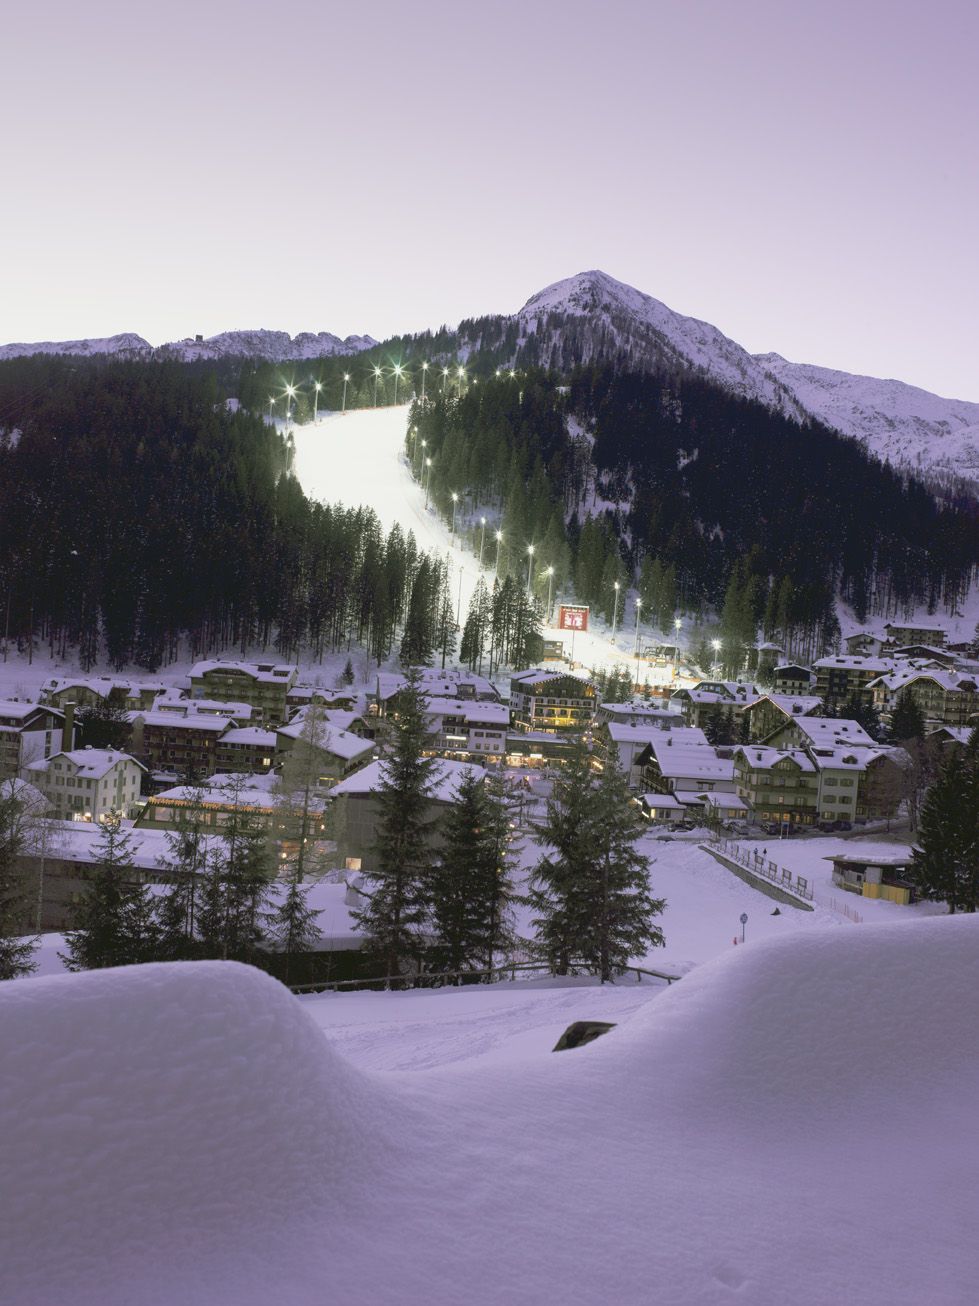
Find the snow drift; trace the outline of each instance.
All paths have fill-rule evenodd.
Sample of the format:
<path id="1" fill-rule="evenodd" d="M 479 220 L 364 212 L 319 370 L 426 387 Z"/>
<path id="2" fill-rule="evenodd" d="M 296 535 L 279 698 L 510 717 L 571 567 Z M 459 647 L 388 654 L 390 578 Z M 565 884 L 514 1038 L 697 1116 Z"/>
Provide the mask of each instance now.
<path id="1" fill-rule="evenodd" d="M 268 979 L 239 966 L 185 965 L 12 983 L 0 990 L 0 1037 L 6 1073 L 0 1101 L 4 1221 L 0 1226 L 5 1302 L 294 1303 L 715 1303 L 961 1303 L 973 1299 L 979 1256 L 972 1226 L 979 1190 L 973 1111 L 979 1087 L 979 919 L 941 918 L 809 934 L 743 947 L 697 970 L 587 1048 L 404 1074 L 359 1074 L 333 1053 L 300 1004 Z"/>

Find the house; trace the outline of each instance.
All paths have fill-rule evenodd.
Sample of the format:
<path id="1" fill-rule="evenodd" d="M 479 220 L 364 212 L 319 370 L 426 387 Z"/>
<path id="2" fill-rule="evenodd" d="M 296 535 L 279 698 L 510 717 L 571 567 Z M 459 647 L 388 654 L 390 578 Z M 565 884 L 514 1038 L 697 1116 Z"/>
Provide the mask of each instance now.
<path id="1" fill-rule="evenodd" d="M 959 660 L 956 654 L 950 650 L 918 643 L 895 648 L 889 652 L 895 661 L 912 661 L 921 666 L 950 668 L 956 666 Z"/>
<path id="2" fill-rule="evenodd" d="M 127 819 L 135 814 L 145 767 L 130 755 L 113 750 L 86 747 L 81 749 L 59 752 L 29 764 L 24 775 L 45 797 L 55 819 L 98 822 L 108 816 L 121 813 Z"/>
<path id="3" fill-rule="evenodd" d="M 833 883 L 842 889 L 868 898 L 883 899 L 903 905 L 916 901 L 913 884 L 906 878 L 912 859 L 912 849 L 889 844 L 875 845 L 857 842 L 845 853 L 835 854 L 824 859 L 831 862 Z"/>
<path id="4" fill-rule="evenodd" d="M 462 761 L 499 762 L 504 758 L 510 721 L 510 710 L 502 703 L 479 700 L 462 700 L 438 697 L 425 697 L 425 713 L 429 728 L 429 741 L 428 752 Z"/>
<path id="5" fill-rule="evenodd" d="M 668 706 L 656 706 L 644 701 L 627 703 L 604 702 L 599 705 L 596 714 L 596 721 L 615 722 L 622 724 L 630 724 L 657 725 L 664 730 L 684 724 L 682 712 Z"/>
<path id="6" fill-rule="evenodd" d="M 133 680 L 108 677 L 74 678 L 64 678 L 52 677 L 42 686 L 41 701 L 61 709 L 70 701 L 81 707 L 92 707 L 104 702 L 126 711 L 150 709 L 155 698 L 168 690 L 162 681 L 146 679 Z"/>
<path id="7" fill-rule="evenodd" d="M 945 669 L 925 669 L 903 666 L 870 682 L 874 704 L 883 715 L 890 715 L 902 693 L 907 692 L 918 707 L 927 723 L 956 726 L 967 724 L 972 716 L 979 711 L 979 681 L 976 677 Z"/>
<path id="8" fill-rule="evenodd" d="M 71 747 L 74 740 L 64 738 L 65 716 L 63 712 L 47 705 L 0 699 L 0 781 L 16 777 L 30 762 L 48 757 L 59 748 Z"/>
<path id="9" fill-rule="evenodd" d="M 895 668 L 895 663 L 891 658 L 847 655 L 834 655 L 817 660 L 814 664 L 815 678 L 815 694 L 824 700 L 835 703 L 859 693 L 865 702 L 871 703 L 872 697 L 867 688 L 873 680 L 880 676 L 891 673 Z"/>
<path id="10" fill-rule="evenodd" d="M 823 709 L 823 701 L 813 695 L 793 695 L 772 693 L 761 697 L 744 709 L 743 718 L 747 723 L 748 733 L 751 740 L 764 741 L 796 717 L 818 715 Z"/>
<path id="11" fill-rule="evenodd" d="M 787 719 L 765 738 L 765 743 L 776 748 L 789 748 L 815 746 L 828 747 L 873 748 L 876 742 L 858 722 L 850 719 L 830 718 L 798 715 Z"/>
<path id="12" fill-rule="evenodd" d="M 564 766 L 578 744 L 577 737 L 569 733 L 559 734 L 536 731 L 510 731 L 506 738 L 505 764 L 509 766 L 533 769 L 543 769 L 553 766 Z"/>
<path id="13" fill-rule="evenodd" d="M 287 691 L 286 700 L 287 708 L 292 709 L 306 707 L 313 703 L 328 709 L 350 711 L 355 710 L 360 694 L 350 688 L 331 689 L 303 684 L 296 684 Z"/>
<path id="14" fill-rule="evenodd" d="M 264 726 L 275 726 L 288 721 L 287 694 L 297 681 L 298 669 L 293 665 L 265 661 L 253 663 L 217 659 L 199 662 L 191 669 L 191 698 L 245 703 L 252 706 Z"/>
<path id="15" fill-rule="evenodd" d="M 811 825 L 817 819 L 819 782 L 817 768 L 803 749 L 785 749 L 753 744 L 735 749 L 733 758 L 734 786 L 737 795 L 745 801 L 758 819 L 782 824 Z"/>
<path id="16" fill-rule="evenodd" d="M 629 781 L 638 783 L 641 779 L 643 767 L 639 760 L 650 743 L 657 739 L 662 739 L 664 732 L 660 725 L 643 723 L 634 720 L 626 724 L 604 721 L 596 725 L 593 731 L 595 749 L 593 757 L 601 765 L 608 756 L 614 756 L 618 766 Z"/>
<path id="17" fill-rule="evenodd" d="M 370 763 L 376 754 L 373 740 L 351 730 L 342 729 L 324 718 L 318 721 L 311 727 L 301 711 L 288 725 L 280 726 L 275 733 L 277 758 L 279 765 L 293 749 L 299 739 L 304 739 L 315 751 L 318 770 L 317 782 L 324 788 L 330 788 Z"/>
<path id="18" fill-rule="evenodd" d="M 646 790 L 672 794 L 682 800 L 683 796 L 715 791 L 731 793 L 735 791 L 733 763 L 730 756 L 724 756 L 709 744 L 702 730 L 695 728 L 680 728 L 669 731 L 650 741 L 634 762 L 640 768 Z"/>
<path id="19" fill-rule="evenodd" d="M 772 670 L 772 692 L 776 694 L 793 696 L 810 694 L 812 682 L 812 673 L 809 667 L 801 664 L 787 663 L 781 663 Z"/>
<path id="20" fill-rule="evenodd" d="M 887 623 L 884 628 L 889 645 L 900 646 L 920 643 L 935 647 L 943 648 L 948 641 L 947 633 L 944 628 L 933 625 L 926 625 Z"/>
<path id="21" fill-rule="evenodd" d="M 719 711 L 730 720 L 738 717 L 743 710 L 761 696 L 762 692 L 755 684 L 729 681 L 702 681 L 691 688 L 680 689 L 672 696 L 671 705 L 682 712 L 685 725 L 702 728 L 709 717 Z"/>
<path id="22" fill-rule="evenodd" d="M 377 758 L 355 774 L 336 785 L 331 794 L 334 803 L 338 862 L 349 870 L 372 871 L 377 865 L 375 848 L 381 814 L 380 789 L 385 761 Z M 435 774 L 426 807 L 427 840 L 433 856 L 441 844 L 440 816 L 456 802 L 459 783 L 466 773 L 471 773 L 484 780 L 486 774 L 485 768 L 452 760 L 441 760 Z"/>
<path id="23" fill-rule="evenodd" d="M 857 656 L 867 656 L 874 657 L 879 655 L 883 647 L 884 642 L 879 636 L 867 631 L 860 631 L 845 637 L 844 642 L 847 654 Z"/>
<path id="24" fill-rule="evenodd" d="M 175 786 L 149 797 L 136 822 L 138 829 L 179 830 L 191 817 L 207 831 L 223 832 L 235 821 L 244 818 L 255 826 L 274 834 L 284 819 L 285 800 L 275 790 L 275 779 L 271 775 L 242 777 L 238 774 L 217 774 L 204 784 Z M 325 835 L 326 828 L 325 817 L 326 801 L 315 793 L 310 799 L 308 813 L 315 832 Z"/>
<path id="25" fill-rule="evenodd" d="M 419 688 L 424 695 L 431 698 L 445 698 L 465 701 L 500 702 L 500 696 L 492 682 L 481 676 L 463 671 L 446 671 L 434 668 L 414 668 L 419 672 L 420 680 Z M 407 682 L 406 675 L 393 673 L 378 673 L 376 680 L 373 708 L 373 715 L 397 717 L 400 707 L 400 696 Z"/>
<path id="26" fill-rule="evenodd" d="M 510 692 L 510 709 L 514 729 L 549 733 L 582 732 L 590 727 L 597 705 L 597 691 L 593 684 L 569 673 L 536 669 L 516 673 L 511 677 Z"/>
<path id="27" fill-rule="evenodd" d="M 662 821 L 673 823 L 686 819 L 687 808 L 674 794 L 652 791 L 641 795 L 640 806 L 643 815 L 650 821 Z"/>
<path id="28" fill-rule="evenodd" d="M 151 770 L 175 773 L 183 776 L 210 777 L 218 769 L 217 742 L 229 729 L 238 728 L 231 718 L 206 713 L 183 715 L 170 711 L 151 711 L 132 715 L 132 750 Z"/>
<path id="29" fill-rule="evenodd" d="M 753 674 L 763 679 L 767 679 L 775 667 L 785 655 L 785 650 L 775 643 L 769 641 L 753 646 L 749 652 L 749 666 Z"/>
<path id="30" fill-rule="evenodd" d="M 277 747 L 277 736 L 275 732 L 254 726 L 236 727 L 232 725 L 216 740 L 215 764 L 218 770 L 222 772 L 262 774 L 271 770 L 275 762 Z"/>
<path id="31" fill-rule="evenodd" d="M 192 699 L 170 692 L 156 698 L 150 710 L 154 712 L 170 712 L 178 716 L 187 717 L 198 715 L 223 716 L 228 718 L 236 725 L 243 726 L 251 724 L 257 719 L 259 714 L 250 704 L 204 699 Z"/>

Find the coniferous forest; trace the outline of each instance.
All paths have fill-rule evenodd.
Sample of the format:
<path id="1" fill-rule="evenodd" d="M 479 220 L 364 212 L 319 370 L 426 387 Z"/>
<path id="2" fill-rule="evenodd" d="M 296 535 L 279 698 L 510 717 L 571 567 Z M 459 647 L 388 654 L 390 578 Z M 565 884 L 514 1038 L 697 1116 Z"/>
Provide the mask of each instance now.
<path id="1" fill-rule="evenodd" d="M 421 554 L 413 537 L 397 528 L 385 536 L 372 510 L 312 503 L 291 474 L 291 445 L 266 418 L 284 415 L 283 383 L 297 386 L 291 412 L 298 423 L 320 410 L 379 405 L 414 398 L 405 453 L 439 512 L 469 524 L 472 546 L 516 596 L 529 581 L 538 601 L 567 592 L 612 618 L 616 592 L 637 585 L 649 622 L 668 632 L 675 616 L 717 622 L 726 648 L 737 649 L 763 633 L 797 657 L 815 657 L 838 641 L 837 595 L 858 615 L 955 608 L 973 580 L 979 560 L 979 515 L 973 498 L 924 484 L 870 457 L 859 444 L 813 422 L 805 426 L 692 375 L 638 373 L 612 363 L 563 371 L 493 369 L 512 342 L 494 337 L 453 381 L 452 333 L 386 344 L 357 356 L 298 362 L 293 367 L 238 358 L 213 362 L 125 361 L 35 356 L 0 363 L 0 639 L 23 650 L 76 651 L 86 667 L 104 652 L 113 666 L 155 668 L 178 656 L 262 646 L 287 657 L 304 648 L 315 657 L 357 641 L 378 658 L 429 659 L 449 653 L 458 634 L 444 561 Z M 493 607 L 510 610 L 498 593 L 472 614 L 465 660 L 477 665 L 484 643 L 517 648 L 503 660 L 523 664 L 533 652 L 509 630 L 537 630 L 537 618 L 498 620 Z M 404 367 L 389 364 L 396 344 Z"/>

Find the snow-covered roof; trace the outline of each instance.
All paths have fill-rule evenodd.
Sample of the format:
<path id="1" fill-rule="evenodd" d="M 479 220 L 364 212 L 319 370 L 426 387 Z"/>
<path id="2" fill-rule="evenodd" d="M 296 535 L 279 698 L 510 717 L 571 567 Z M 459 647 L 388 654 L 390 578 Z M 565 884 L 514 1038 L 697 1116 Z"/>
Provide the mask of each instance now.
<path id="1" fill-rule="evenodd" d="M 473 773 L 479 778 L 484 778 L 486 774 L 485 768 L 475 764 L 443 759 L 439 759 L 437 767 L 433 773 L 428 793 L 433 800 L 454 803 L 460 781 L 467 772 Z M 331 791 L 332 797 L 367 795 L 378 791 L 381 782 L 384 759 L 375 759 L 356 773 L 337 784 Z"/>
<path id="2" fill-rule="evenodd" d="M 75 769 L 76 773 L 85 778 L 99 779 L 119 764 L 131 763 L 142 770 L 146 770 L 145 766 L 127 753 L 116 750 L 86 747 L 80 749 L 58 752 L 47 758 L 30 763 L 28 769 L 39 773 L 49 771 L 55 763 L 67 762 Z"/>
<path id="3" fill-rule="evenodd" d="M 643 801 L 645 805 L 651 809 L 678 809 L 683 806 L 678 797 L 671 794 L 667 794 L 655 792 L 650 792 L 643 795 Z"/>
<path id="4" fill-rule="evenodd" d="M 326 754 L 349 760 L 370 752 L 375 746 L 374 741 L 344 730 L 325 724 L 314 747 Z M 307 726 L 305 721 L 300 719 L 278 728 L 277 735 L 297 740 L 301 738 Z"/>
<path id="5" fill-rule="evenodd" d="M 298 675 L 298 668 L 293 664 L 281 664 L 270 662 L 253 663 L 237 660 L 214 659 L 197 662 L 190 671 L 191 678 L 201 678 L 211 672 L 234 673 L 265 683 L 287 684 L 290 677 Z"/>
<path id="6" fill-rule="evenodd" d="M 185 716 L 175 712 L 161 711 L 151 711 L 135 713 L 133 719 L 142 721 L 145 725 L 155 727 L 162 726 L 172 730 L 203 731 L 219 734 L 229 727 L 234 727 L 235 723 L 231 717 L 213 715 L 209 713 L 193 713 Z"/>
<path id="7" fill-rule="evenodd" d="M 618 744 L 641 743 L 649 743 L 655 740 L 663 738 L 665 732 L 661 725 L 645 722 L 632 722 L 628 723 L 613 721 L 603 723 L 608 732 L 611 739 Z"/>
<path id="8" fill-rule="evenodd" d="M 704 806 L 748 812 L 748 804 L 735 794 L 709 791 L 695 796 Z"/>
<path id="9" fill-rule="evenodd" d="M 22 702 L 15 700 L 0 699 L 0 720 L 10 723 L 26 721 L 31 715 L 40 711 L 63 719 L 64 714 L 61 710 L 48 705 L 35 702 Z"/>
<path id="10" fill-rule="evenodd" d="M 470 725 L 482 725 L 508 728 L 510 721 L 510 712 L 506 706 L 498 702 L 463 700 L 440 697 L 425 697 L 425 711 L 430 717 L 437 718 L 446 716 L 461 717 Z"/>
<path id="11" fill-rule="evenodd" d="M 276 745 L 276 732 L 262 729 L 258 727 L 230 728 L 221 738 L 221 745 L 258 746 L 274 750 Z"/>
<path id="12" fill-rule="evenodd" d="M 894 659 L 854 655 L 832 655 L 816 660 L 813 664 L 814 669 L 834 669 L 859 670 L 871 672 L 877 675 L 885 674 L 894 668 L 895 664 Z"/>
<path id="13" fill-rule="evenodd" d="M 849 719 L 827 718 L 807 716 L 793 720 L 793 724 L 805 740 L 822 747 L 874 747 L 876 742 L 858 722 Z"/>
<path id="14" fill-rule="evenodd" d="M 889 674 L 881 676 L 873 682 L 873 688 L 882 688 L 891 693 L 895 693 L 920 680 L 931 680 L 948 693 L 963 692 L 976 692 L 979 687 L 976 678 L 954 670 L 950 670 L 939 667 L 929 668 L 907 666 L 898 669 Z"/>
<path id="15" fill-rule="evenodd" d="M 220 773 L 197 785 L 179 785 L 163 791 L 148 800 L 153 806 L 165 806 L 167 802 L 196 802 L 226 808 L 235 807 L 245 810 L 273 810 L 277 804 L 275 788 L 278 779 L 271 775 L 240 775 Z"/>
<path id="16" fill-rule="evenodd" d="M 729 780 L 733 778 L 733 760 L 719 757 L 714 748 L 704 741 L 678 739 L 681 733 L 678 729 L 667 732 L 656 731 L 648 743 L 661 775 L 674 778 L 689 777 L 706 780 Z"/>
<path id="17" fill-rule="evenodd" d="M 738 748 L 734 757 L 742 756 L 750 770 L 769 770 L 780 762 L 789 759 L 804 773 L 815 774 L 816 767 L 806 752 L 800 749 L 779 749 L 768 746 L 752 744 Z"/>
<path id="18" fill-rule="evenodd" d="M 152 708 L 153 712 L 166 712 L 185 716 L 202 715 L 222 715 L 245 721 L 250 720 L 256 710 L 251 705 L 243 703 L 219 700 L 199 699 L 187 698 L 172 692 L 160 696 L 155 699 Z"/>
<path id="19" fill-rule="evenodd" d="M 774 693 L 763 696 L 757 703 L 770 702 L 780 709 L 789 717 L 804 716 L 818 710 L 822 705 L 822 699 L 814 695 L 787 695 Z"/>

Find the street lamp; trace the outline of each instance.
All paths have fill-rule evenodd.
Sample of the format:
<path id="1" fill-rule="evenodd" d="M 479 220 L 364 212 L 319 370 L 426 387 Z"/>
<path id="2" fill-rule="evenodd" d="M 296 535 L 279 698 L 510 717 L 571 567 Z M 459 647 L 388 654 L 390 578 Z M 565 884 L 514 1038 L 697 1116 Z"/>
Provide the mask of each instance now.
<path id="1" fill-rule="evenodd" d="M 322 389 L 322 383 L 317 380 L 314 384 L 314 425 L 317 420 L 318 408 L 318 401 L 319 395 Z"/>
<path id="2" fill-rule="evenodd" d="M 342 409 L 342 414 L 345 413 L 345 409 L 347 386 L 351 376 L 347 373 L 343 373 L 343 386 Z"/>
<path id="3" fill-rule="evenodd" d="M 394 404 L 397 405 L 398 385 L 403 370 L 401 364 L 396 364 L 394 367 L 395 384 L 394 395 Z"/>
<path id="4" fill-rule="evenodd" d="M 617 618 L 617 612 L 620 587 L 620 583 L 615 580 L 614 585 L 615 594 L 614 599 L 613 618 L 611 636 L 611 641 L 614 646 Z"/>
<path id="5" fill-rule="evenodd" d="M 425 507 L 427 511 L 429 504 L 429 496 L 431 473 L 432 460 L 430 457 L 426 457 L 425 462 L 428 472 L 426 482 L 426 492 Z"/>
<path id="6" fill-rule="evenodd" d="M 641 612 L 642 601 L 641 597 L 637 597 L 636 602 L 636 619 L 635 642 L 635 656 L 638 660 L 639 654 L 640 611 Z"/>
<path id="7" fill-rule="evenodd" d="M 494 574 L 494 584 L 498 579 L 500 555 L 503 538 L 502 531 L 498 530 L 495 532 L 496 546 L 497 544 Z"/>
<path id="8" fill-rule="evenodd" d="M 528 577 L 527 581 L 528 595 L 532 595 L 532 571 L 533 557 L 535 550 L 535 546 L 531 544 L 527 546 L 528 560 Z"/>
<path id="9" fill-rule="evenodd" d="M 296 396 L 296 391 L 295 387 L 291 385 L 286 385 L 286 430 L 288 431 L 291 409 L 290 401 Z"/>
<path id="10" fill-rule="evenodd" d="M 716 678 L 719 659 L 719 652 L 721 648 L 721 640 L 715 639 L 710 642 L 714 653 L 714 667 L 711 669 Z"/>
<path id="11" fill-rule="evenodd" d="M 422 382 L 421 399 L 423 403 L 425 399 L 425 392 L 426 376 L 429 365 L 427 361 L 421 364 L 422 376 Z"/>
<path id="12" fill-rule="evenodd" d="M 446 391 L 447 381 L 449 373 L 449 368 L 445 365 L 442 370 L 442 380 L 441 393 L 444 395 Z"/>
<path id="13" fill-rule="evenodd" d="M 553 565 L 547 567 L 546 572 L 548 579 L 548 598 L 546 612 L 548 623 L 550 620 L 552 592 L 554 569 Z"/>
<path id="14" fill-rule="evenodd" d="M 455 531 L 456 509 L 458 498 L 458 493 L 453 491 L 451 494 L 452 506 L 453 504 L 452 513 L 452 522 L 451 533 L 454 539 Z"/>
<path id="15" fill-rule="evenodd" d="M 461 396 L 461 388 L 462 382 L 465 376 L 465 368 L 460 365 L 457 370 L 457 394 Z"/>
<path id="16" fill-rule="evenodd" d="M 374 407 L 377 408 L 377 393 L 378 383 L 381 373 L 381 368 L 375 365 L 373 370 L 374 372 Z"/>
<path id="17" fill-rule="evenodd" d="M 422 437 L 421 444 L 421 451 L 419 466 L 419 476 L 423 475 L 425 455 L 424 451 L 427 447 L 427 440 Z"/>
<path id="18" fill-rule="evenodd" d="M 674 619 L 675 637 L 674 679 L 678 675 L 679 657 L 679 634 L 682 624 L 682 620 L 678 617 Z"/>
<path id="19" fill-rule="evenodd" d="M 484 516 L 480 518 L 481 524 L 480 546 L 479 559 L 479 567 L 482 568 L 485 534 L 486 518 Z"/>
<path id="20" fill-rule="evenodd" d="M 271 424 L 273 417 L 274 396 L 269 395 L 269 420 Z"/>

